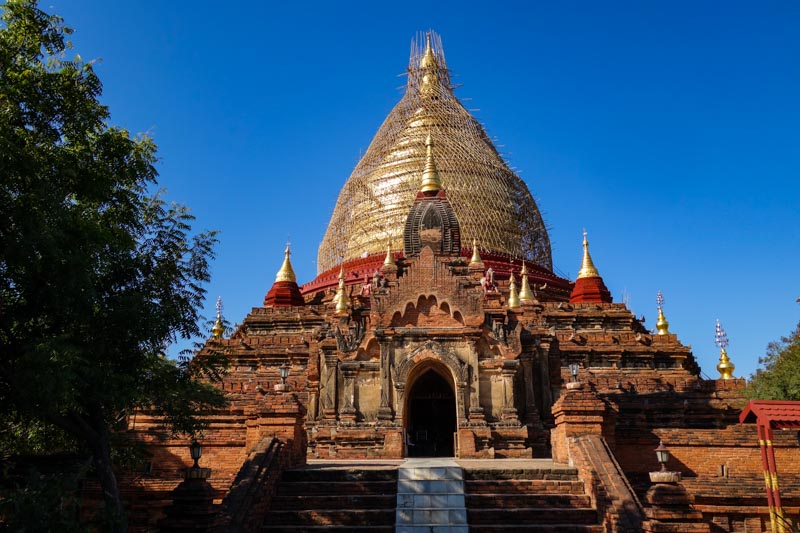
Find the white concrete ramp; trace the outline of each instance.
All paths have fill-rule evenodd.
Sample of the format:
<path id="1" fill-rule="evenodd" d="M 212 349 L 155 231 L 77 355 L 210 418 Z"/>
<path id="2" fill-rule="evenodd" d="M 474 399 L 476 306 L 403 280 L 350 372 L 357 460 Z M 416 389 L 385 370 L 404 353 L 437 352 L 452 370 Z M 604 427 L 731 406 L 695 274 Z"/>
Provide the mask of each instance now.
<path id="1" fill-rule="evenodd" d="M 398 476 L 396 522 L 395 529 L 397 533 L 468 533 L 464 491 L 463 470 L 454 460 L 442 458 L 413 458 L 405 460 L 399 467 Z"/>

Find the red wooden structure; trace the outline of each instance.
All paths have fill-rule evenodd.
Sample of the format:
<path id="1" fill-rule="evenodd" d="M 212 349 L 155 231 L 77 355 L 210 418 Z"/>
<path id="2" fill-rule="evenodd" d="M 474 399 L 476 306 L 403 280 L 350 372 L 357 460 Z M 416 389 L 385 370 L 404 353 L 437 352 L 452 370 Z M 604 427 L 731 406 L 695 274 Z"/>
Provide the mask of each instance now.
<path id="1" fill-rule="evenodd" d="M 782 509 L 777 469 L 773 445 L 773 431 L 784 429 L 800 429 L 800 402 L 793 401 L 751 400 L 740 415 L 740 423 L 753 423 L 757 424 L 764 476 L 772 530 L 773 533 L 785 533 L 788 522 Z"/>

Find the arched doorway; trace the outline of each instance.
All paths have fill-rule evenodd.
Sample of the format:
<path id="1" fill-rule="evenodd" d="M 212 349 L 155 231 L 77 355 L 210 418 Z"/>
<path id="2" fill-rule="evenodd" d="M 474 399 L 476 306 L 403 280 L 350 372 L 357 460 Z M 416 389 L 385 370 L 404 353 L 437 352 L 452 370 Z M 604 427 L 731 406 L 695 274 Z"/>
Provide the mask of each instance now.
<path id="1" fill-rule="evenodd" d="M 408 457 L 454 457 L 454 433 L 456 429 L 456 404 L 454 390 L 449 380 L 432 368 L 428 368 L 413 381 L 407 397 L 406 426 L 406 448 Z"/>

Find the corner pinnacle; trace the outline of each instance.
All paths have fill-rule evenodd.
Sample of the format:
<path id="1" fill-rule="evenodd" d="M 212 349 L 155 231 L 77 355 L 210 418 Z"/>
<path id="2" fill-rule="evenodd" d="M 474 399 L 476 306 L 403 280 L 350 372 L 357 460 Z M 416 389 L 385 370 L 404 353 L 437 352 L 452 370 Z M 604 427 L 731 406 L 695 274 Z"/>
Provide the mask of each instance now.
<path id="1" fill-rule="evenodd" d="M 593 262 L 589 250 L 589 245 L 585 228 L 583 234 L 583 257 L 581 266 L 577 278 L 601 277 Z"/>
<path id="2" fill-rule="evenodd" d="M 284 253 L 285 255 L 284 260 L 276 276 L 275 282 L 296 282 L 296 277 L 291 264 L 290 259 L 290 246 L 288 242 Z"/>

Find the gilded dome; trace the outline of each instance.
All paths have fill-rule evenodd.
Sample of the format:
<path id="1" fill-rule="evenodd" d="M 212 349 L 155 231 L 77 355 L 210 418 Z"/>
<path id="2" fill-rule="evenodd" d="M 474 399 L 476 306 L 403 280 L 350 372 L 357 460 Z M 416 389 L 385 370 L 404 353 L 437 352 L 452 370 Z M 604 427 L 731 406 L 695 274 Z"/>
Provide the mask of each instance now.
<path id="1" fill-rule="evenodd" d="M 475 239 L 481 249 L 528 259 L 549 270 L 552 266 L 549 238 L 539 210 L 525 183 L 508 167 L 477 120 L 467 111 L 454 94 L 440 40 L 437 35 L 428 33 L 424 47 L 413 40 L 405 94 L 387 117 L 341 191 L 318 253 L 318 272 L 323 272 L 347 260 L 385 251 L 388 242 L 401 243 L 406 218 L 421 184 L 426 157 L 426 138 L 430 135 L 436 145 L 436 163 L 442 183 L 460 225 L 462 242 L 468 243 Z"/>

